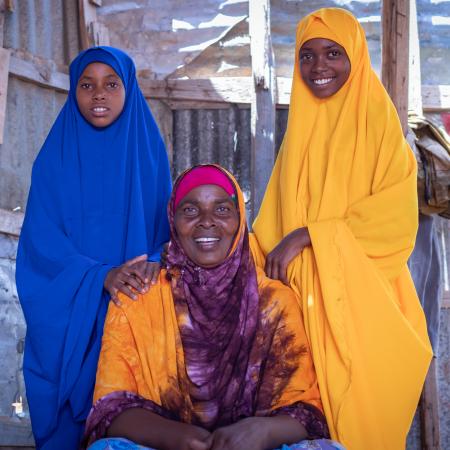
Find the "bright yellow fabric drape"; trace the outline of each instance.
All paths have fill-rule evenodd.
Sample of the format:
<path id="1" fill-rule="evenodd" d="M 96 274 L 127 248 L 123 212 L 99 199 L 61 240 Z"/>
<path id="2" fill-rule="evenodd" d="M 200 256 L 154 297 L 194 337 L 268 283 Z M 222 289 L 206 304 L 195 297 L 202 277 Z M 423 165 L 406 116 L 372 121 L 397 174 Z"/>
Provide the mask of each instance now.
<path id="1" fill-rule="evenodd" d="M 287 130 L 258 215 L 253 226 L 252 251 L 258 264 L 262 265 L 265 257 L 287 233 L 307 225 L 313 246 L 305 249 L 289 266 L 288 275 L 291 286 L 299 296 L 319 382 L 323 404 L 332 436 L 344 444 L 348 450 L 403 449 L 432 355 L 423 314 L 406 263 L 414 245 L 418 222 L 415 160 L 404 138 L 395 108 L 372 68 L 363 29 L 351 14 L 341 9 L 329 8 L 312 13 L 300 22 L 297 29 L 295 65 Z M 321 99 L 314 97 L 301 79 L 298 55 L 301 44 L 313 38 L 325 38 L 335 41 L 345 48 L 351 63 L 351 73 L 345 85 L 332 97 Z"/>

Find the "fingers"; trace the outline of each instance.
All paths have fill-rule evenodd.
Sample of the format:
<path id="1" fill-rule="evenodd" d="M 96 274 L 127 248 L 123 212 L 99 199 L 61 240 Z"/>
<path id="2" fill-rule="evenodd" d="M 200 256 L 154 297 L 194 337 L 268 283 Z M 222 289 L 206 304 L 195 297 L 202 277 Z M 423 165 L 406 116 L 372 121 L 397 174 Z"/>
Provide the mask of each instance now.
<path id="1" fill-rule="evenodd" d="M 269 254 L 268 256 L 267 254 L 264 270 L 266 274 L 269 278 L 273 278 L 272 275 L 272 261 L 271 254 Z"/>
<path id="2" fill-rule="evenodd" d="M 116 289 L 119 290 L 117 291 L 122 293 L 128 297 L 133 300 L 137 300 L 138 298 L 138 297 L 134 291 L 130 288 L 129 288 L 127 284 L 122 284 Z"/>
<path id="3" fill-rule="evenodd" d="M 278 261 L 275 254 L 275 257 L 271 252 L 267 257 L 266 259 L 265 270 L 267 276 L 272 279 L 277 280 L 278 278 Z"/>
<path id="4" fill-rule="evenodd" d="M 278 279 L 284 284 L 288 286 L 289 286 L 289 283 L 287 273 L 287 268 L 288 264 L 287 262 L 279 265 L 278 272 Z"/>
<path id="5" fill-rule="evenodd" d="M 157 262 L 149 262 L 151 263 L 147 263 L 146 272 L 146 279 L 148 279 L 152 285 L 156 284 L 161 268 L 161 264 Z"/>
<path id="6" fill-rule="evenodd" d="M 121 306 L 122 304 L 118 297 L 118 293 L 117 289 L 114 289 L 114 292 L 110 294 L 111 296 L 110 300 L 117 306 Z"/>
<path id="7" fill-rule="evenodd" d="M 207 444 L 207 442 L 198 440 L 198 439 L 193 438 L 195 439 L 190 440 L 188 443 L 189 450 L 208 450 L 210 449 L 210 445 Z"/>
<path id="8" fill-rule="evenodd" d="M 143 254 L 127 261 L 124 264 L 124 266 L 130 267 L 135 264 L 142 261 L 147 261 L 148 256 L 147 254 Z"/>

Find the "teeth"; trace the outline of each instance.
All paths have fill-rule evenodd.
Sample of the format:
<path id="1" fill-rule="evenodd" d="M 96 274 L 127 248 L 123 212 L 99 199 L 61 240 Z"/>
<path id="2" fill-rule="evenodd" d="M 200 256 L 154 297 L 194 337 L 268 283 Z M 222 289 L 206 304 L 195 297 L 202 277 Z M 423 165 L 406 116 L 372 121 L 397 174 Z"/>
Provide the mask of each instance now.
<path id="1" fill-rule="evenodd" d="M 313 80 L 314 84 L 321 85 L 327 84 L 333 80 L 333 78 L 325 78 L 323 79 L 319 79 Z"/>
<path id="2" fill-rule="evenodd" d="M 219 241 L 219 238 L 213 238 L 206 237 L 202 238 L 196 238 L 195 241 L 199 243 L 206 243 Z"/>
<path id="3" fill-rule="evenodd" d="M 107 108 L 103 107 L 97 107 L 93 108 L 93 111 L 96 112 L 103 112 L 107 111 Z"/>

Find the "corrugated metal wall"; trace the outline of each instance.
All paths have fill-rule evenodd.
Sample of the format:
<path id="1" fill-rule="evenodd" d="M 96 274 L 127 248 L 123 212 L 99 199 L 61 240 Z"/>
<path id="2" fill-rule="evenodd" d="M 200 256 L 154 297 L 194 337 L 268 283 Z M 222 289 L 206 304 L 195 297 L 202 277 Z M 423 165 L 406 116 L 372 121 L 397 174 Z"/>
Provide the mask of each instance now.
<path id="1" fill-rule="evenodd" d="M 5 12 L 4 38 L 3 46 L 29 53 L 29 54 L 54 61 L 59 66 L 68 64 L 77 54 L 79 50 L 78 33 L 78 12 L 77 1 L 71 0 L 15 0 L 14 5 L 14 10 Z"/>
<path id="2" fill-rule="evenodd" d="M 0 147 L 0 208 L 11 209 L 18 207 L 24 208 L 28 191 L 32 163 L 60 109 L 66 96 L 51 89 L 46 89 L 10 76 L 8 88 L 4 142 Z M 12 53 L 29 60 L 49 60 L 59 71 L 67 71 L 67 65 L 78 52 L 78 13 L 76 0 L 21 0 L 14 2 L 14 10 L 5 12 L 3 47 L 12 49 Z"/>
<path id="3" fill-rule="evenodd" d="M 5 127 L 3 143 L 0 147 L 0 208 L 10 210 L 17 207 L 24 208 L 28 193 L 32 164 L 56 117 L 67 95 L 9 76 Z M 33 444 L 22 373 L 23 345 L 26 327 L 18 299 L 14 279 L 17 238 L 0 233 L 0 446 L 28 446 Z M 4 12 L 3 36 L 0 36 L 0 45 L 11 50 L 10 54 L 67 73 L 67 65 L 78 52 L 78 9 L 76 0 L 14 0 L 13 11 Z"/>
<path id="4" fill-rule="evenodd" d="M 184 110 L 175 110 L 173 124 L 173 160 L 172 173 L 174 178 L 184 170 L 196 164 L 203 163 L 218 163 L 234 174 L 243 191 L 246 202 L 247 214 L 250 210 L 251 204 L 251 148 L 250 109 L 243 109 L 235 106 L 226 109 Z M 276 116 L 276 149 L 278 150 L 286 128 L 288 109 L 279 109 Z"/>

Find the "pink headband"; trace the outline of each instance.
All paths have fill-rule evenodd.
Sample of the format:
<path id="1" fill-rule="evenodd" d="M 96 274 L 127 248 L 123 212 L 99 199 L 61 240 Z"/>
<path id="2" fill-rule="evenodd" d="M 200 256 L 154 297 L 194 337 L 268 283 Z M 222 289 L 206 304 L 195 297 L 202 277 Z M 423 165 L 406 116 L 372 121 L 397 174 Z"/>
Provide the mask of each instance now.
<path id="1" fill-rule="evenodd" d="M 235 194 L 235 189 L 230 179 L 219 169 L 213 166 L 198 166 L 186 173 L 179 182 L 176 188 L 174 203 L 174 209 L 175 211 L 180 201 L 193 189 L 200 186 L 209 184 L 216 185 L 224 189 L 227 194 L 235 200 L 236 192 Z"/>

